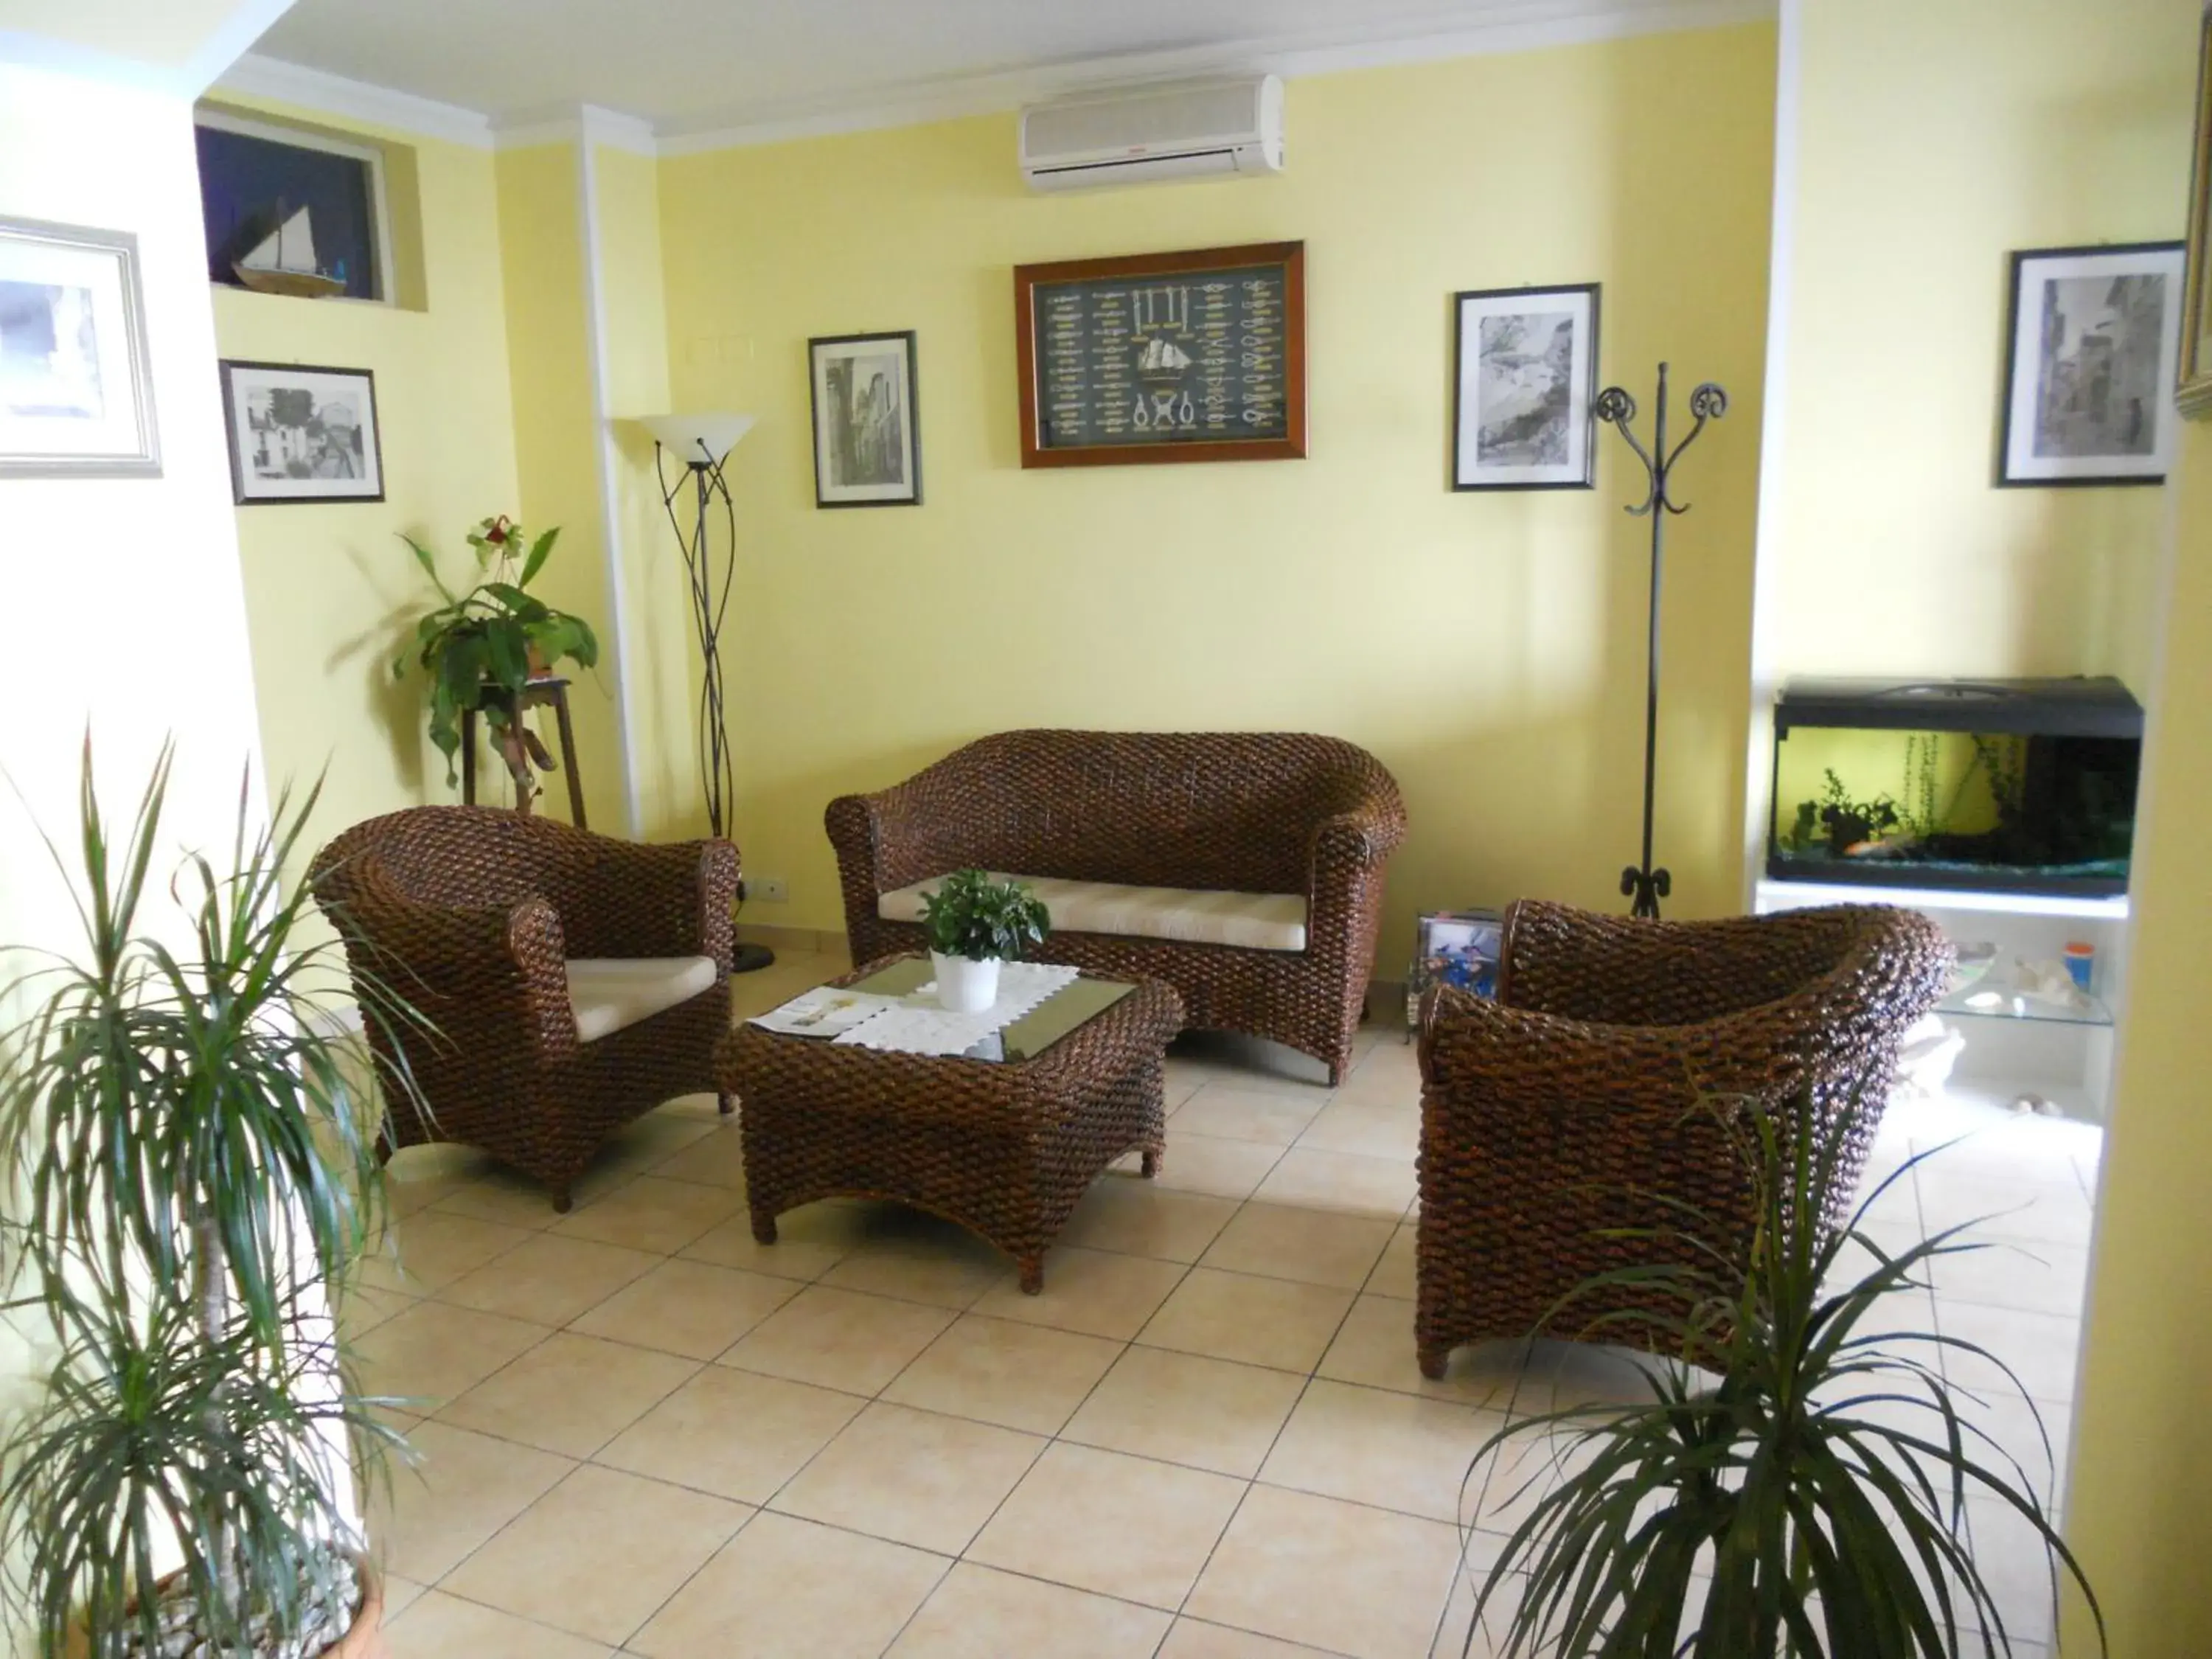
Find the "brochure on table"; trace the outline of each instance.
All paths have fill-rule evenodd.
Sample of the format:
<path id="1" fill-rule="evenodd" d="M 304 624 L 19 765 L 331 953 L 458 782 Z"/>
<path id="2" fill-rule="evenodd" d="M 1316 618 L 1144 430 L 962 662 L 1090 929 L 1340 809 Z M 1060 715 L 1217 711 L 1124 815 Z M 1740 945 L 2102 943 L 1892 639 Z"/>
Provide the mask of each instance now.
<path id="1" fill-rule="evenodd" d="M 1078 969 L 1062 965 L 1016 962 L 1002 965 L 998 998 L 989 1008 L 973 1013 L 951 1013 L 936 1004 L 933 982 L 903 998 L 827 988 L 808 992 L 750 1023 L 767 1030 L 882 1050 L 945 1056 L 964 1054 L 1027 1014 L 1079 977 Z"/>

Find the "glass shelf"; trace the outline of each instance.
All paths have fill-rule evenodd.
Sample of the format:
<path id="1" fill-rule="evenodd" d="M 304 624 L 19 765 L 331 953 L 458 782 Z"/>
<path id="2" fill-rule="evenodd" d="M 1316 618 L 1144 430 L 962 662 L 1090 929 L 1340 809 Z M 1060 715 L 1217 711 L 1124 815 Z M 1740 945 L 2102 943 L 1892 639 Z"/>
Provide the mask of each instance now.
<path id="1" fill-rule="evenodd" d="M 1942 1016 L 2033 1022 L 2092 1027 L 2110 1027 L 2115 1023 L 2111 1011 L 2098 997 L 2087 997 L 2085 1006 L 2071 1006 L 2008 990 L 1972 986 L 1938 1002 L 1934 1012 Z"/>

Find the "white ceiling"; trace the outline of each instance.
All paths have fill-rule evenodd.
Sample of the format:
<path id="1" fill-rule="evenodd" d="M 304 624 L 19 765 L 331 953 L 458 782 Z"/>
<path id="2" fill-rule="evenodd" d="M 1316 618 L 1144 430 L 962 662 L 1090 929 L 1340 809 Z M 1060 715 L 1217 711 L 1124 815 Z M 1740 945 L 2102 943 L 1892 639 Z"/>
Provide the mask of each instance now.
<path id="1" fill-rule="evenodd" d="M 258 55 L 488 114 L 495 125 L 520 126 L 590 104 L 638 117 L 665 135 L 810 123 L 893 107 L 990 107 L 1069 85 L 1226 68 L 1289 70 L 1415 57 L 1723 21 L 1771 9 L 1771 0 L 298 0 L 255 47 Z"/>

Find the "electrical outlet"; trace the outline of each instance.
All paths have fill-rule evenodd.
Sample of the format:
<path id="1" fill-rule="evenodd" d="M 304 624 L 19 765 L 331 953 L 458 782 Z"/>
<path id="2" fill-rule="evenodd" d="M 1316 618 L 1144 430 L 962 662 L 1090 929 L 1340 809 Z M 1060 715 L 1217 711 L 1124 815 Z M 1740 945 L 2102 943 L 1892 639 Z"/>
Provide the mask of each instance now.
<path id="1" fill-rule="evenodd" d="M 763 903 L 781 903 L 788 901 L 787 882 L 781 877 L 762 877 L 749 879 L 746 884 L 749 896 Z"/>

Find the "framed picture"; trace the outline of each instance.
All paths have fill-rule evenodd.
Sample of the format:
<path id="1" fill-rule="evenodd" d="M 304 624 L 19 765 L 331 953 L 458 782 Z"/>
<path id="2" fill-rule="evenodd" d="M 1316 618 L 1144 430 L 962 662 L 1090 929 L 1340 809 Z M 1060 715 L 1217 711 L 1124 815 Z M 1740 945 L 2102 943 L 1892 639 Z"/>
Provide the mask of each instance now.
<path id="1" fill-rule="evenodd" d="M 1302 458 L 1307 453 L 1304 243 L 1284 242 L 1024 265 L 1014 270 L 1022 464 L 1025 468 Z"/>
<path id="2" fill-rule="evenodd" d="M 136 240 L 131 234 L 0 217 L 0 477 L 158 477 L 161 469 Z"/>
<path id="3" fill-rule="evenodd" d="M 2208 4 L 2200 37 L 2192 178 L 2188 230 L 2185 301 L 2176 401 L 2182 414 L 2193 419 L 2212 416 L 2212 274 L 2207 274 L 2208 226 L 2212 224 L 2212 4 Z"/>
<path id="4" fill-rule="evenodd" d="M 1557 288 L 1468 291 L 1455 295 L 1452 486 L 1455 490 L 1587 489 L 1594 486 L 1593 407 L 1596 387 L 1600 285 L 1594 283 Z"/>
<path id="5" fill-rule="evenodd" d="M 234 500 L 240 504 L 378 501 L 385 499 L 373 372 L 357 369 L 225 360 L 221 365 Z"/>
<path id="6" fill-rule="evenodd" d="M 814 337 L 810 343 L 817 505 L 821 507 L 920 505 L 921 495 L 916 385 L 916 335 L 910 331 Z"/>
<path id="7" fill-rule="evenodd" d="M 2177 383 L 2185 271 L 2182 243 L 2022 251 L 2013 255 L 2009 350 L 1997 482 L 2002 485 L 2157 484 L 2172 465 L 2176 427 L 2171 390 Z"/>

